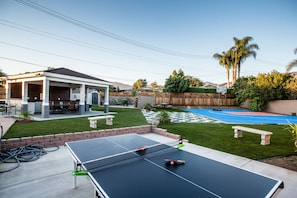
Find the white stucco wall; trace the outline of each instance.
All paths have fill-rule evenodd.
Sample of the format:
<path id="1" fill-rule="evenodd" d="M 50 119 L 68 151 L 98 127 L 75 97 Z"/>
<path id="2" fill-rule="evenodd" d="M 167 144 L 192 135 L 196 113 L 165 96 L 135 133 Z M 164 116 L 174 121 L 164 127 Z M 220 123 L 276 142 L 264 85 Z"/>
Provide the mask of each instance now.
<path id="1" fill-rule="evenodd" d="M 277 101 L 272 101 L 268 103 L 265 109 L 266 112 L 276 113 L 288 115 L 292 115 L 293 113 L 297 114 L 297 100 L 275 100 Z"/>

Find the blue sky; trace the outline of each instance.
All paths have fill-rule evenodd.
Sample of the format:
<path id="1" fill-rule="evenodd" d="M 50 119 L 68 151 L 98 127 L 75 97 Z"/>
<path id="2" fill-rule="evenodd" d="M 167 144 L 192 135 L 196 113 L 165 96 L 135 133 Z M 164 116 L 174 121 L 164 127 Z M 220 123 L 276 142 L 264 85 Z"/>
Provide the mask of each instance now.
<path id="1" fill-rule="evenodd" d="M 33 71 L 45 70 L 49 67 L 64 67 L 98 77 L 112 82 L 116 81 L 132 85 L 138 79 L 145 79 L 150 83 L 155 81 L 159 84 L 164 84 L 166 78 L 175 70 L 182 69 L 186 75 L 190 75 L 204 81 L 219 83 L 227 82 L 225 71 L 211 55 L 228 50 L 233 44 L 233 37 L 242 38 L 249 35 L 254 38 L 253 42 L 259 45 L 256 59 L 250 58 L 242 66 L 241 76 L 256 75 L 260 73 L 266 73 L 276 70 L 284 73 L 286 65 L 297 57 L 293 52 L 297 45 L 297 0 L 252 0 L 248 1 L 232 0 L 91 0 L 0 0 L 0 69 L 7 74 L 15 74 Z M 41 5 L 45 9 L 50 9 L 50 13 L 63 14 L 62 19 L 50 15 L 28 6 L 28 4 L 35 6 Z M 71 23 L 66 19 L 80 23 L 81 27 Z"/>

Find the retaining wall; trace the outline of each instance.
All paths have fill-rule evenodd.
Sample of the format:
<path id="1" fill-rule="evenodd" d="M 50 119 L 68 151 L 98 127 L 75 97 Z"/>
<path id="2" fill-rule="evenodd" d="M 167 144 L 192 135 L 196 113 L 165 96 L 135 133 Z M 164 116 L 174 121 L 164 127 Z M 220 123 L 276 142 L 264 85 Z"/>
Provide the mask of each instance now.
<path id="1" fill-rule="evenodd" d="M 8 150 L 24 146 L 31 144 L 37 144 L 45 147 L 54 146 L 61 146 L 65 144 L 65 142 L 75 141 L 79 140 L 97 138 L 115 135 L 119 135 L 132 133 L 143 134 L 150 133 L 154 133 L 158 134 L 175 139 L 179 139 L 180 137 L 179 135 L 168 133 L 166 129 L 162 129 L 152 125 L 143 125 L 145 126 L 140 126 L 121 128 L 102 130 L 94 131 L 90 131 L 70 133 L 58 134 L 39 136 L 26 137 L 18 138 L 2 139 L 1 144 L 1 150 Z"/>

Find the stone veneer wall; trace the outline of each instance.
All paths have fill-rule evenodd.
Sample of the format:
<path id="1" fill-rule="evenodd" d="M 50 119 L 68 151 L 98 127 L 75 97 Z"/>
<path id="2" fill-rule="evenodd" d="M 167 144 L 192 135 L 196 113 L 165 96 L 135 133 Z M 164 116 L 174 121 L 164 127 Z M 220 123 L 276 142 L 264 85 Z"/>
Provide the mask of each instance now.
<path id="1" fill-rule="evenodd" d="M 105 130 L 91 131 L 79 132 L 71 133 L 57 134 L 40 136 L 26 137 L 18 138 L 2 139 L 1 144 L 1 150 L 9 150 L 13 148 L 17 148 L 31 144 L 36 144 L 41 145 L 45 147 L 54 146 L 61 146 L 65 144 L 65 142 L 75 141 L 79 140 L 97 138 L 115 135 L 119 135 L 132 133 L 143 134 L 150 133 L 154 133 L 175 139 L 180 139 L 179 135 L 168 133 L 166 129 L 162 129 L 152 125 L 143 125 L 145 126 L 140 126 L 121 128 L 109 129 Z"/>

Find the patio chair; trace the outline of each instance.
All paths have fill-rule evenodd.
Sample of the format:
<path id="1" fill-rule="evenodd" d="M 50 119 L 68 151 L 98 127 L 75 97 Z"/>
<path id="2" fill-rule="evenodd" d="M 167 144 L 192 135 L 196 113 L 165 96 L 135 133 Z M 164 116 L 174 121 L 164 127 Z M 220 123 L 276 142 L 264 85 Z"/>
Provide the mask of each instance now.
<path id="1" fill-rule="evenodd" d="M 3 116 L 3 113 L 5 113 L 5 108 L 4 107 L 0 107 L 0 111 Z"/>
<path id="2" fill-rule="evenodd" d="M 75 107 L 76 102 L 75 101 L 71 101 L 68 107 L 68 111 L 75 112 L 76 110 L 76 105 Z"/>

